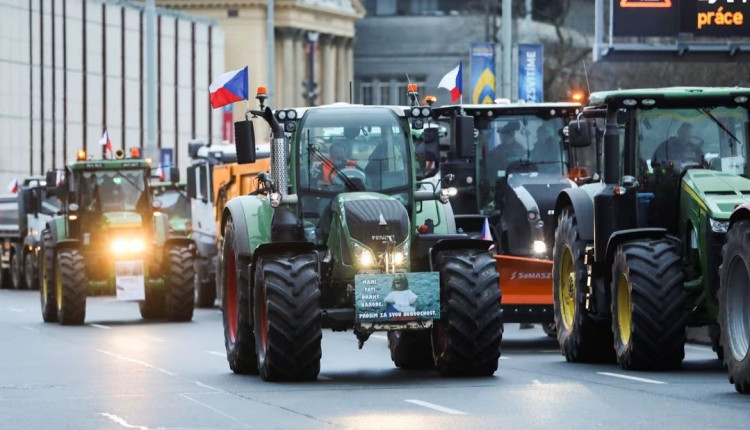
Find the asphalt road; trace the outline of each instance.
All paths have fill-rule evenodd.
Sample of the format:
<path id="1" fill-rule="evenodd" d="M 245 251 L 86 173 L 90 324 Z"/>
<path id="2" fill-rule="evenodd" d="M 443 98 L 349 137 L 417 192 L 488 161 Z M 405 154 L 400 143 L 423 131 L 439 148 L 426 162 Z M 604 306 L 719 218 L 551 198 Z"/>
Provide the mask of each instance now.
<path id="1" fill-rule="evenodd" d="M 554 340 L 546 337 L 540 327 L 521 331 L 517 325 L 507 325 L 500 368 L 493 378 L 445 379 L 431 371 L 402 371 L 392 366 L 384 334 L 374 334 L 361 351 L 353 334 L 324 332 L 320 379 L 311 383 L 264 383 L 257 377 L 232 374 L 225 359 L 220 312 L 216 309 L 197 310 L 192 323 L 143 323 L 135 303 L 120 303 L 109 297 L 88 298 L 86 325 L 72 328 L 41 322 L 38 291 L 4 291 L 0 291 L 0 429 L 262 429 L 319 428 L 448 429 L 607 428 L 748 428 L 750 424 L 750 396 L 737 395 L 710 348 L 689 344 L 683 370 L 671 372 L 624 372 L 615 365 L 585 365 L 565 363 Z"/>

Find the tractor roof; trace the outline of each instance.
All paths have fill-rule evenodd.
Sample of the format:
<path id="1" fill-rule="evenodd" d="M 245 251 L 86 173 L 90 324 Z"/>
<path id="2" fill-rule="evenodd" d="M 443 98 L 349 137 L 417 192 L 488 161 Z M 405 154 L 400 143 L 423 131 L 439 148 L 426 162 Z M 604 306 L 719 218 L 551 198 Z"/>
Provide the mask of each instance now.
<path id="1" fill-rule="evenodd" d="M 275 109 L 274 114 L 278 117 L 278 112 L 293 110 L 297 113 L 297 118 L 301 118 L 307 111 L 341 109 L 349 109 L 353 108 L 362 109 L 369 109 L 376 108 L 380 109 L 385 108 L 390 109 L 399 116 L 402 117 L 406 116 L 405 113 L 405 109 L 409 109 L 411 106 L 385 105 L 371 105 L 353 104 L 341 102 L 331 104 L 312 107 L 301 107 L 285 109 Z"/>
<path id="2" fill-rule="evenodd" d="M 589 99 L 591 105 L 603 104 L 632 106 L 639 104 L 646 106 L 662 105 L 675 106 L 697 104 L 732 104 L 749 106 L 747 101 L 750 96 L 750 88 L 736 87 L 664 87 L 666 88 L 634 89 L 604 91 L 591 93 Z M 641 100 L 654 100 L 649 104 L 643 104 Z M 629 102 L 623 103 L 626 99 Z"/>
<path id="3" fill-rule="evenodd" d="M 100 160 L 92 159 L 82 160 L 71 163 L 69 166 L 71 170 L 106 170 L 127 169 L 150 168 L 150 165 L 147 160 L 134 158 L 129 158 L 125 159 L 98 159 Z"/>
<path id="4" fill-rule="evenodd" d="M 580 110 L 584 107 L 580 103 L 568 102 L 546 102 L 542 103 L 516 103 L 494 104 L 446 105 L 432 109 L 436 116 L 446 115 L 458 111 L 463 108 L 464 111 L 474 116 L 505 116 L 542 113 L 553 116 L 575 112 Z"/>

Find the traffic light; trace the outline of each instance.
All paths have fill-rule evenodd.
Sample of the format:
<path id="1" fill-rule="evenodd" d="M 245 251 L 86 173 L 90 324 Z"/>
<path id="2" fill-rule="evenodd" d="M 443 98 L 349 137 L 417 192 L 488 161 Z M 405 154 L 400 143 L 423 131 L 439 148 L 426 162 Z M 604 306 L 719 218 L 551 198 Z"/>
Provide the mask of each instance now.
<path id="1" fill-rule="evenodd" d="M 310 106 L 314 106 L 317 98 L 319 94 L 317 90 L 318 86 L 318 81 L 312 81 L 312 85 L 309 84 L 309 81 L 302 81 L 302 85 L 305 90 L 302 94 L 303 98 L 307 99 Z"/>

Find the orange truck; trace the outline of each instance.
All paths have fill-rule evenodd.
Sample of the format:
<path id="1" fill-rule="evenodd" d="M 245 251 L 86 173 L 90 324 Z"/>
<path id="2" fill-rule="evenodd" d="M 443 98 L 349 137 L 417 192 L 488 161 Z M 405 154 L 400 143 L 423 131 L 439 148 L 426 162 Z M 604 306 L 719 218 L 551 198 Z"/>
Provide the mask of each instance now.
<path id="1" fill-rule="evenodd" d="M 433 109 L 434 120 L 450 128 L 451 119 L 459 115 L 468 115 L 474 118 L 475 151 L 470 154 L 459 154 L 450 142 L 438 140 L 441 156 L 440 168 L 442 175 L 453 174 L 457 195 L 451 199 L 456 218 L 457 228 L 470 236 L 494 240 L 502 297 L 503 318 L 505 323 L 541 323 L 548 335 L 554 336 L 554 320 L 552 286 L 552 251 L 554 243 L 554 214 L 556 198 L 563 189 L 574 187 L 597 178 L 598 164 L 594 148 L 570 148 L 566 141 L 566 125 L 582 111 L 580 103 L 563 102 L 559 103 L 516 103 L 446 106 Z"/>

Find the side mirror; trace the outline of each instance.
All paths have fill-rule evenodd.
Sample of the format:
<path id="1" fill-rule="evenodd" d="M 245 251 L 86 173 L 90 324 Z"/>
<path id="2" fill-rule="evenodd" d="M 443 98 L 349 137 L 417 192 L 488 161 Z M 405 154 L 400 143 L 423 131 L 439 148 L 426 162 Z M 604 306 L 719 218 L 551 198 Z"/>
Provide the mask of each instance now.
<path id="1" fill-rule="evenodd" d="M 197 171 L 198 165 L 194 166 L 190 166 L 187 170 L 187 194 L 189 198 L 193 199 L 197 199 Z"/>
<path id="2" fill-rule="evenodd" d="M 45 177 L 46 185 L 46 191 L 47 195 L 52 196 L 56 195 L 57 189 L 57 173 L 54 169 L 46 172 L 46 179 Z"/>
<path id="3" fill-rule="evenodd" d="M 202 142 L 189 142 L 188 145 L 188 153 L 190 158 L 197 158 L 198 152 L 201 147 L 205 146 L 206 145 Z"/>
<path id="4" fill-rule="evenodd" d="M 572 120 L 567 127 L 569 140 L 572 147 L 587 147 L 591 145 L 595 138 L 595 128 L 592 122 L 585 120 Z"/>
<path id="5" fill-rule="evenodd" d="M 171 183 L 176 184 L 180 182 L 180 171 L 178 167 L 174 166 L 170 168 L 170 179 Z"/>
<path id="6" fill-rule="evenodd" d="M 248 164 L 256 162 L 256 148 L 255 144 L 253 123 L 249 120 L 235 122 L 235 144 L 238 164 Z"/>
<path id="7" fill-rule="evenodd" d="M 474 156 L 475 150 L 474 127 L 474 121 L 473 117 L 467 116 L 458 116 L 453 118 L 453 125 L 452 127 L 453 133 L 452 137 L 457 157 L 462 158 L 470 158 Z"/>

